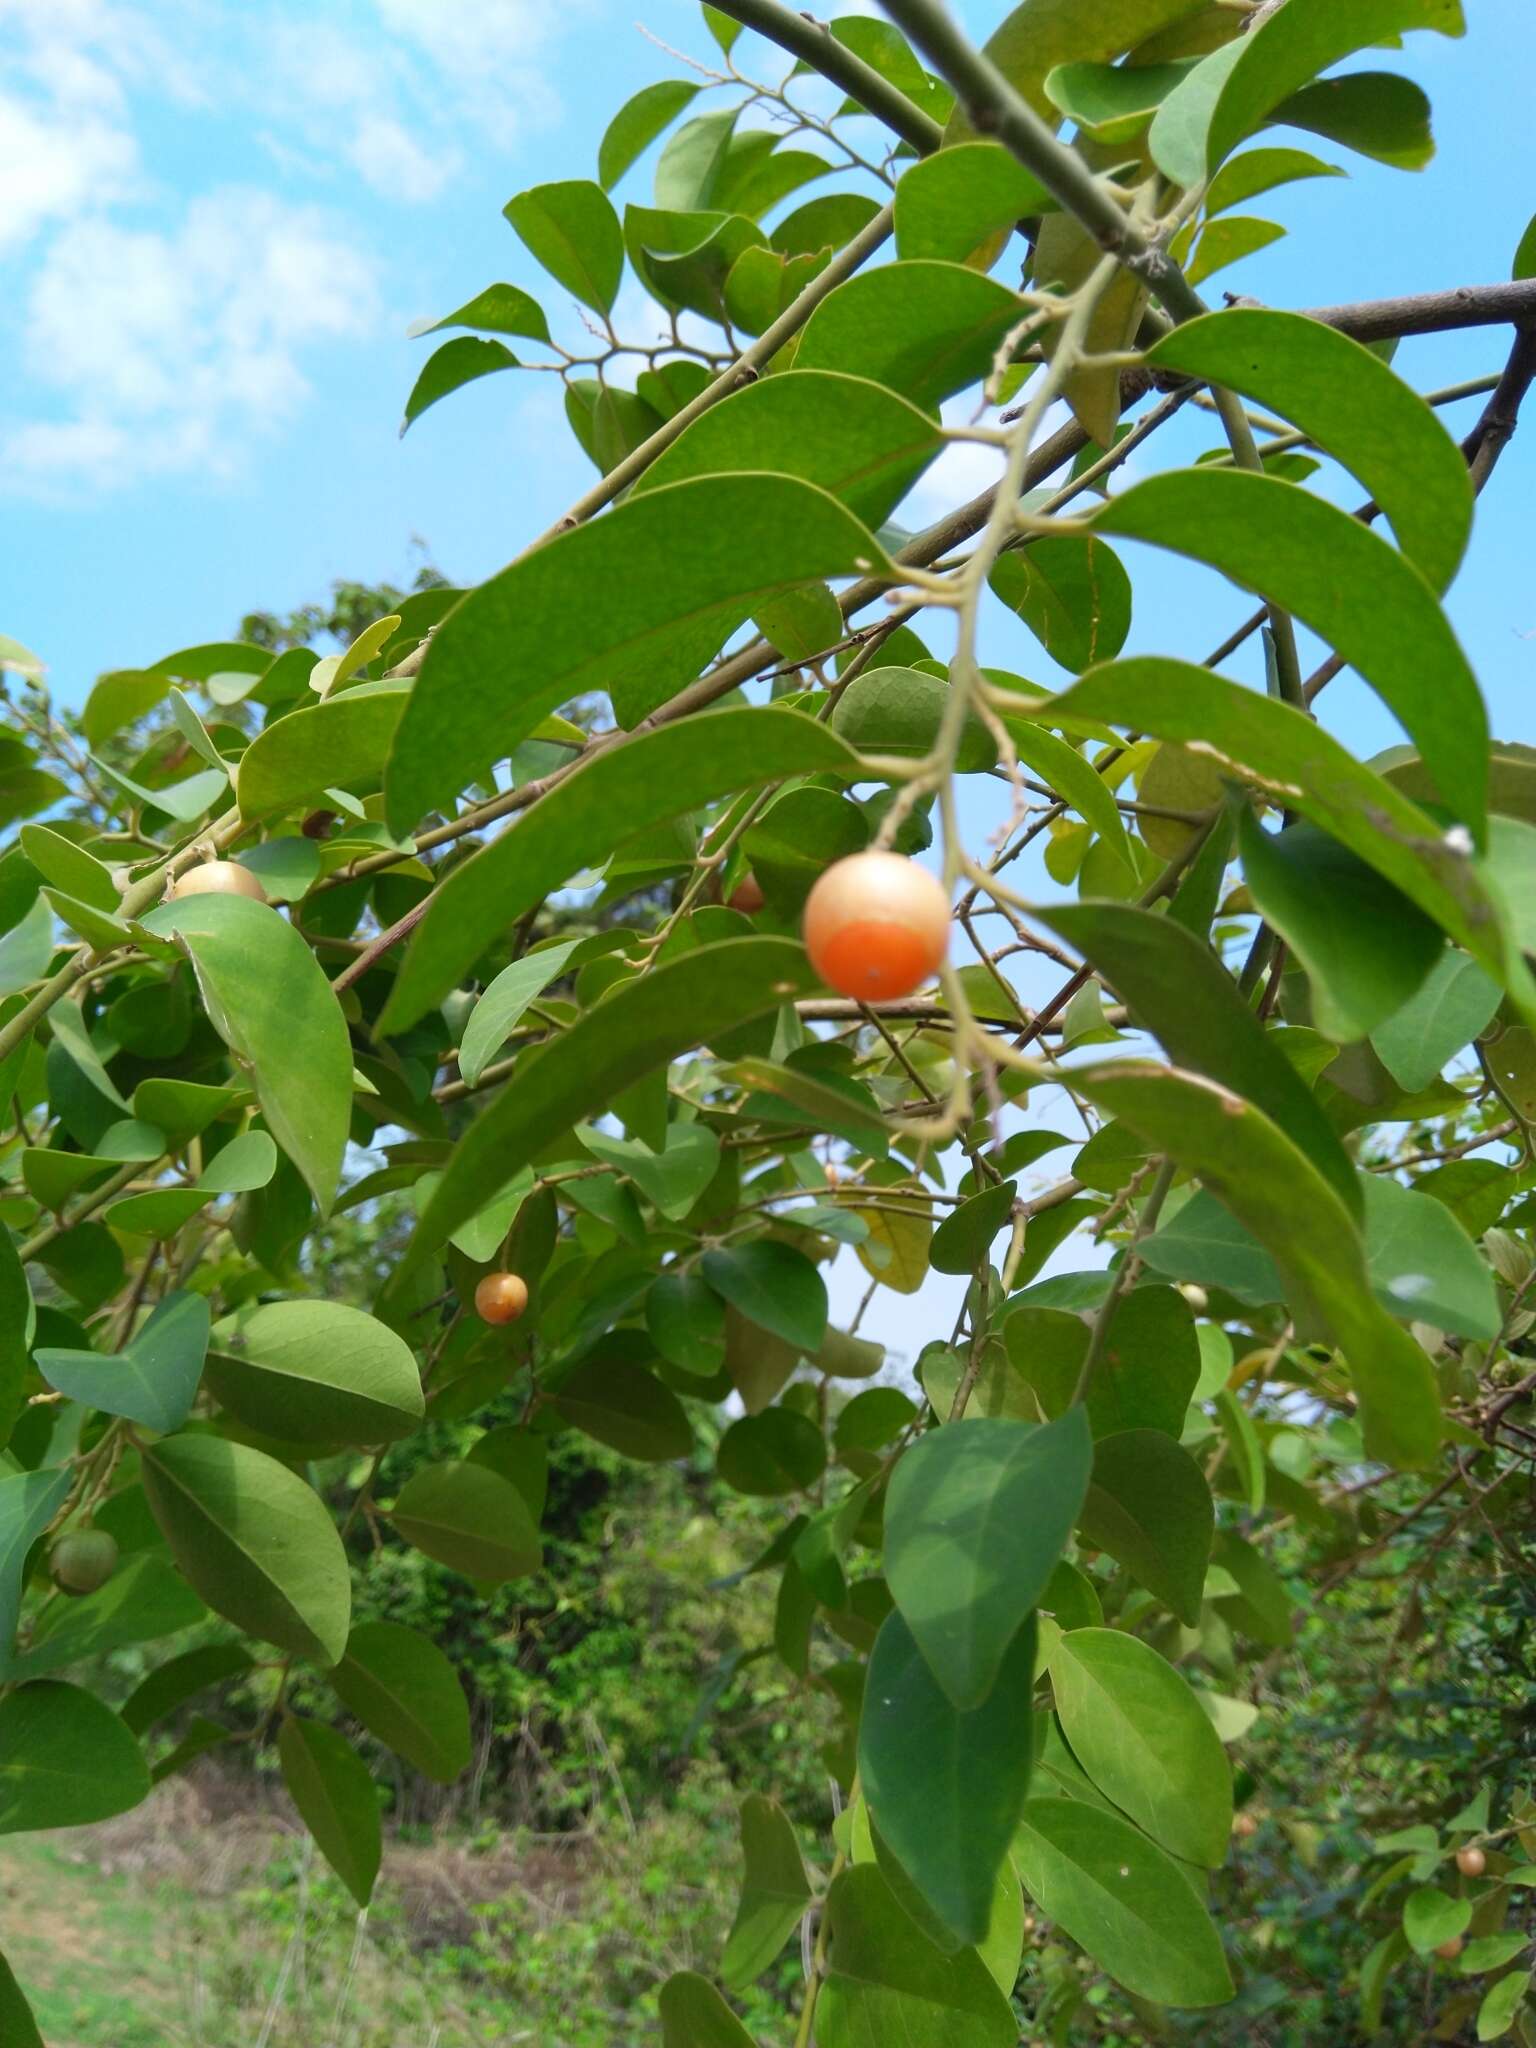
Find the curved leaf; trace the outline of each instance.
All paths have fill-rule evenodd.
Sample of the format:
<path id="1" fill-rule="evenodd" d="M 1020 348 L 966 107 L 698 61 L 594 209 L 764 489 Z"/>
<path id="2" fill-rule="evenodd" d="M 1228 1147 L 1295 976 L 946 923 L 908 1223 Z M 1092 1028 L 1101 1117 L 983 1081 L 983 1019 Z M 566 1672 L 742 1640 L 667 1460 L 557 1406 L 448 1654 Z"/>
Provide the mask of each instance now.
<path id="1" fill-rule="evenodd" d="M 370 1621 L 354 1628 L 348 1638 L 345 1655 L 329 1676 L 338 1698 L 372 1735 L 418 1769 L 440 1783 L 450 1783 L 471 1765 L 472 1743 L 468 1704 L 463 1687 L 449 1660 L 429 1637 L 391 1621 Z"/>
<path id="2" fill-rule="evenodd" d="M 334 1729 L 288 1715 L 283 1720 L 278 1744 L 283 1780 L 314 1841 L 361 1908 L 370 1903 L 383 1851 L 379 1808 L 370 1773 L 345 1738 Z"/>
<path id="3" fill-rule="evenodd" d="M 20 1687 L 0 1701 L 0 1834 L 78 1826 L 107 1819 L 138 1804 L 150 1791 L 149 1773 L 138 1743 L 116 1714 L 83 1689 L 48 1679 Z"/>
<path id="4" fill-rule="evenodd" d="M 798 369 L 840 371 L 873 379 L 935 415 L 942 401 L 988 375 L 998 346 L 1023 313 L 1019 298 L 999 282 L 959 264 L 915 260 L 860 272 L 837 287 L 818 305 L 801 334 L 795 360 Z"/>
<path id="5" fill-rule="evenodd" d="M 469 1577 L 494 1585 L 539 1570 L 543 1555 L 538 1532 L 520 1490 L 488 1465 L 472 1461 L 450 1461 L 416 1470 L 401 1489 L 389 1517 L 407 1540 L 429 1557 Z"/>
<path id="6" fill-rule="evenodd" d="M 381 770 L 410 691 L 404 685 L 363 683 L 319 704 L 295 710 L 265 727 L 242 756 L 236 775 L 237 800 L 243 817 L 258 818 L 284 811 L 331 788 L 342 787 Z"/>
<path id="7" fill-rule="evenodd" d="M 275 1437 L 308 1444 L 378 1444 L 409 1434 L 426 1413 L 420 1375 L 412 1350 L 395 1331 L 361 1310 L 329 1300 L 288 1300 L 263 1304 L 239 1312 L 219 1325 L 206 1377 L 221 1403 L 251 1427 Z"/>
<path id="8" fill-rule="evenodd" d="M 794 1831 L 782 1808 L 772 1800 L 754 1793 L 741 1804 L 740 1821 L 744 1870 L 740 1902 L 720 1963 L 720 1977 L 729 1989 L 741 1991 L 768 1967 L 803 1916 L 812 1894 Z"/>

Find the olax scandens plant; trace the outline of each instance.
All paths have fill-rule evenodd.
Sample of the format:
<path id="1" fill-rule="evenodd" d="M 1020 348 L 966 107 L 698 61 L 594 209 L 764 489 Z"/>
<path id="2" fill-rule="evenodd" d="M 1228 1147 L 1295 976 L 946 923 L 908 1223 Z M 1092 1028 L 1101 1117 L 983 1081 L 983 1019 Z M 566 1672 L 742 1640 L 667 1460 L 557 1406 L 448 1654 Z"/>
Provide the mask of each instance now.
<path id="1" fill-rule="evenodd" d="M 445 318 L 405 420 L 488 372 L 554 376 L 599 481 L 480 588 L 418 592 L 336 657 L 218 643 L 103 677 L 70 721 L 11 642 L 0 872 L 0 1061 L 7 1115 L 0 1265 L 0 1830 L 53 1829 L 118 1813 L 206 1748 L 274 1744 L 298 1812 L 361 1904 L 381 1859 L 366 1737 L 443 1781 L 470 1761 L 465 1695 L 431 1639 L 349 1614 L 376 1543 L 405 1542 L 483 1585 L 537 1570 L 547 1443 L 572 1430 L 638 1459 L 688 1459 L 698 1417 L 725 1406 L 720 1481 L 782 1504 L 774 1653 L 798 1694 L 836 1706 L 829 1830 L 810 1842 L 765 1789 L 744 1803 L 741 1907 L 726 1948 L 635 2019 L 674 2048 L 748 2048 L 732 2003 L 802 1930 L 805 1989 L 781 2042 L 1011 2048 L 1026 2021 L 1062 2039 L 1112 1983 L 1134 2012 L 1222 2005 L 1236 1990 L 1219 1892 L 1254 1707 L 1296 1612 L 1270 1538 L 1320 1528 L 1334 1584 L 1385 1541 L 1370 1490 L 1407 1485 L 1399 1526 L 1523 1514 L 1536 1058 L 1536 752 L 1498 741 L 1442 603 L 1532 373 L 1536 285 L 1434 276 L 1422 297 L 1306 312 L 1206 301 L 1205 281 L 1282 230 L 1240 210 L 1357 152 L 1415 170 L 1431 155 L 1423 95 L 1382 63 L 1408 33 L 1462 34 L 1460 0 L 1022 0 L 975 49 L 934 0 L 818 23 L 770 0 L 704 8 L 704 56 L 632 97 L 602 135 L 596 175 L 520 192 L 505 214 L 553 299 L 499 282 Z M 1531 2027 L 1512 1909 L 1523 1867 L 1485 1812 L 1407 1833 L 1380 1892 L 1402 1921 L 1371 1956 L 1366 2008 L 1417 1957 L 1478 2008 L 1479 2039 Z M 969 1280 L 958 1326 L 918 1331 L 916 1377 L 828 1317 L 827 1262 L 847 1254 L 921 1310 L 928 1270 Z M 367 1306 L 328 1300 L 312 1234 L 393 1199 L 414 1207 L 410 1245 Z M 1125 539 L 1214 571 L 1167 651 L 1121 658 L 1133 611 Z M 1426 399 L 1390 363 L 1392 337 L 1453 322 L 1488 328 L 1488 375 Z M 921 532 L 891 523 L 916 482 L 957 443 L 995 452 L 998 482 Z M 1330 731 L 1323 687 L 1347 664 L 1391 709 L 1403 744 L 1366 762 Z M 519 1419 L 382 1494 L 387 1447 L 492 1406 Z M 83 1682 L 111 1646 L 154 1644 L 151 1674 L 117 1710 Z M 1049 689 L 982 656 L 1011 614 L 1064 679 Z M 337 1727 L 290 1710 L 297 1666 L 334 1686 Z M 219 1688 L 268 1673 L 256 1726 L 216 1718 Z M 611 324 L 626 279 L 657 309 L 643 342 Z M 0 1975 L 4 2042 L 39 2039 L 10 1975 Z M 652 203 L 608 196 L 656 144 Z M 1489 397 L 1460 445 L 1435 406 Z M 226 1638 L 177 1651 L 211 1610 Z M 1305 675 L 1298 624 L 1329 650 Z"/>

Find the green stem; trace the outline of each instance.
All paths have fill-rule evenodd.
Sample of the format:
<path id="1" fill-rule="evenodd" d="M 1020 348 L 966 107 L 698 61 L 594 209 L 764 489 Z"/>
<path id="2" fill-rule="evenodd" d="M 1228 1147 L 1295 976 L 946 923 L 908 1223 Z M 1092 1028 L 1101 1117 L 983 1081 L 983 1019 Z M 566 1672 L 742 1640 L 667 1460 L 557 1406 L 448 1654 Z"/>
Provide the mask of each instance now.
<path id="1" fill-rule="evenodd" d="M 1111 1286 L 1095 1318 L 1088 1347 L 1070 1405 L 1076 1406 L 1087 1400 L 1098 1365 L 1102 1359 L 1107 1345 L 1109 1330 L 1119 1303 L 1134 1279 L 1141 1263 L 1137 1250 L 1139 1243 L 1152 1232 L 1176 1173 L 1175 1161 L 1164 1160 L 1139 1216 L 1133 1239 L 1112 1278 Z"/>

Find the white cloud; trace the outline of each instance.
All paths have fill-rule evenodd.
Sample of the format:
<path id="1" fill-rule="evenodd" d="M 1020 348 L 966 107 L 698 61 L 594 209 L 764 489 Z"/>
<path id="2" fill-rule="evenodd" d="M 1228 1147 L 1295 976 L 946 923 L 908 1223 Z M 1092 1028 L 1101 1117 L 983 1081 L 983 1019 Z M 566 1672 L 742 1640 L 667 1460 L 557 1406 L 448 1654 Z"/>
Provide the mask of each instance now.
<path id="1" fill-rule="evenodd" d="M 397 119 L 367 113 L 358 120 L 347 151 L 348 159 L 371 187 L 385 196 L 406 201 L 428 201 L 438 196 L 458 166 L 458 153 L 447 149 L 438 155 L 423 147 Z"/>
<path id="2" fill-rule="evenodd" d="M 372 267 L 326 215 L 258 192 L 225 187 L 191 202 L 179 227 L 166 234 L 125 228 L 103 220 L 80 221 L 57 236 L 33 279 L 25 325 L 27 369 L 62 400 L 62 417 L 20 423 L 4 437 L 4 462 L 13 479 L 46 490 L 87 482 L 100 486 L 192 465 L 227 472 L 248 440 L 285 422 L 310 390 L 299 357 L 308 345 L 345 339 L 365 331 L 376 314 L 376 283 Z"/>

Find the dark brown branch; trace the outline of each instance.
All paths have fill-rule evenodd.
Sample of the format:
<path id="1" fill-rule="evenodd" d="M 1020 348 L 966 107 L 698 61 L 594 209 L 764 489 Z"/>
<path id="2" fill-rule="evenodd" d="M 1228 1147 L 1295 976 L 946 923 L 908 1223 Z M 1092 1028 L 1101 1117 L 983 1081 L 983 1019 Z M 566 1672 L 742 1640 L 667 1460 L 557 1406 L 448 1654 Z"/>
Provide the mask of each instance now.
<path id="1" fill-rule="evenodd" d="M 767 38 L 838 86 L 924 156 L 938 150 L 944 136 L 940 125 L 831 34 L 828 27 L 811 16 L 769 0 L 716 0 L 719 11 Z"/>
<path id="2" fill-rule="evenodd" d="M 1307 317 L 1335 327 L 1363 342 L 1472 327 L 1536 321 L 1536 278 L 1511 282 L 1457 287 L 1441 291 L 1346 304 L 1302 309 Z"/>

